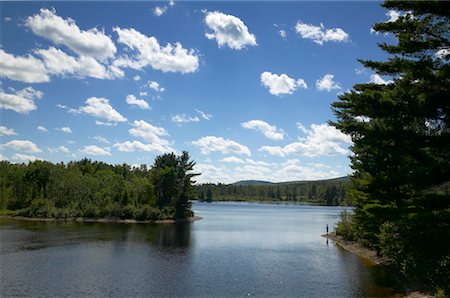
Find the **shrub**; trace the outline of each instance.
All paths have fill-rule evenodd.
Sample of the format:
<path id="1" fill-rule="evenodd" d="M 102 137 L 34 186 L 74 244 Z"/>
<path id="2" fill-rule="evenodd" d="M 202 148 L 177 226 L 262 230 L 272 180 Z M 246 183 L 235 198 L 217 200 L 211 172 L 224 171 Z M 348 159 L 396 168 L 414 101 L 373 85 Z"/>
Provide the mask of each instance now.
<path id="1" fill-rule="evenodd" d="M 352 218 L 353 217 L 352 213 L 346 210 L 343 210 L 340 214 L 340 219 L 336 226 L 335 231 L 336 229 L 336 234 L 341 236 L 345 238 L 343 239 L 350 240 L 355 240 L 355 235 L 353 223 Z"/>

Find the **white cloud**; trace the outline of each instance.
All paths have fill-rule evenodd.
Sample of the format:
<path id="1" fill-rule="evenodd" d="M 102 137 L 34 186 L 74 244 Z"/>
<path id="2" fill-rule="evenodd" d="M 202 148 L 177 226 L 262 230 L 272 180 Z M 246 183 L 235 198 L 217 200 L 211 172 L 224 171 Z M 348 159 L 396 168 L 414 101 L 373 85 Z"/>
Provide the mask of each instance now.
<path id="1" fill-rule="evenodd" d="M 116 148 L 120 151 L 125 152 L 133 152 L 137 151 L 150 152 L 155 152 L 159 154 L 170 153 L 170 152 L 174 152 L 176 151 L 169 146 L 164 144 L 158 143 L 157 142 L 145 144 L 139 141 L 134 140 L 136 141 L 131 141 L 133 142 L 128 141 L 121 143 L 117 143 L 112 146 Z"/>
<path id="2" fill-rule="evenodd" d="M 137 120 L 132 123 L 133 127 L 128 131 L 131 136 L 137 137 L 143 139 L 151 144 L 144 144 L 138 141 L 119 143 L 114 144 L 114 147 L 116 147 L 121 151 L 129 152 L 136 151 L 143 151 L 163 153 L 172 152 L 177 152 L 171 146 L 170 142 L 162 137 L 168 136 L 168 132 L 164 128 L 155 126 L 142 120 Z"/>
<path id="3" fill-rule="evenodd" d="M 69 149 L 67 147 L 63 146 L 60 146 L 56 148 L 47 148 L 50 153 L 62 153 L 69 154 L 71 153 Z"/>
<path id="4" fill-rule="evenodd" d="M 4 22 L 8 22 L 12 21 L 12 18 L 10 17 L 4 17 L 3 21 L 4 19 Z"/>
<path id="5" fill-rule="evenodd" d="M 68 107 L 66 105 L 58 104 L 54 106 L 61 109 L 67 109 Z"/>
<path id="6" fill-rule="evenodd" d="M 152 68 L 166 72 L 174 72 L 189 73 L 197 71 L 199 66 L 199 60 L 196 54 L 196 51 L 192 49 L 190 50 L 185 49 L 180 43 L 170 44 L 169 43 L 164 46 L 160 45 L 157 39 L 153 36 L 149 37 L 133 29 L 123 29 L 118 27 L 112 28 L 119 35 L 118 42 L 124 44 L 131 49 L 137 51 L 136 57 L 132 58 L 125 56 L 116 60 L 113 64 L 118 67 L 129 67 L 135 69 L 141 69 L 147 66 L 151 66 Z"/>
<path id="7" fill-rule="evenodd" d="M 357 116 L 353 118 L 358 122 L 370 122 L 371 118 L 366 116 Z"/>
<path id="8" fill-rule="evenodd" d="M 172 115 L 171 119 L 173 122 L 180 123 L 198 122 L 201 120 L 199 118 L 195 116 L 196 117 L 191 117 L 184 114 L 178 114 L 173 116 Z"/>
<path id="9" fill-rule="evenodd" d="M 382 77 L 377 74 L 372 74 L 371 76 L 370 74 L 370 79 L 369 83 L 371 83 L 381 85 L 385 85 L 393 83 L 392 79 L 387 81 L 382 78 Z"/>
<path id="10" fill-rule="evenodd" d="M 17 91 L 13 94 L 4 93 L 0 91 L 0 108 L 13 110 L 19 113 L 27 113 L 38 108 L 35 106 L 34 100 L 42 97 L 43 93 L 32 88 L 33 87 L 28 87 L 21 90 Z"/>
<path id="11" fill-rule="evenodd" d="M 12 159 L 18 162 L 32 162 L 38 160 L 43 160 L 35 156 L 22 154 L 17 153 L 13 155 Z"/>
<path id="12" fill-rule="evenodd" d="M 344 31 L 340 28 L 326 29 L 322 23 L 318 26 L 303 23 L 299 21 L 295 27 L 296 32 L 304 39 L 310 39 L 317 44 L 322 45 L 326 42 L 331 42 L 329 41 L 338 42 L 347 42 L 349 39 L 349 35 Z"/>
<path id="13" fill-rule="evenodd" d="M 131 94 L 126 96 L 126 103 L 128 103 L 130 105 L 135 105 L 142 109 L 146 109 L 149 110 L 150 108 L 150 106 L 145 100 L 141 99 L 137 99 L 133 94 L 132 96 Z"/>
<path id="14" fill-rule="evenodd" d="M 6 126 L 0 126 L 0 136 L 8 136 L 17 135 L 17 134 L 14 129 L 5 127 Z"/>
<path id="15" fill-rule="evenodd" d="M 49 73 L 55 75 L 60 75 L 64 77 L 72 75 L 78 78 L 91 77 L 99 79 L 111 79 L 123 77 L 124 73 L 119 69 L 112 66 L 108 68 L 103 65 L 94 58 L 89 56 L 72 57 L 61 50 L 51 47 L 46 50 L 42 49 L 36 50 L 35 53 L 41 57 Z"/>
<path id="16" fill-rule="evenodd" d="M 163 7 L 158 6 L 154 8 L 153 13 L 154 15 L 158 17 L 163 15 L 167 10 L 167 6 L 161 6 Z"/>
<path id="17" fill-rule="evenodd" d="M 226 157 L 220 160 L 221 162 L 230 163 L 244 164 L 247 163 L 253 165 L 268 166 L 272 165 L 271 164 L 261 161 L 256 161 L 248 158 L 244 159 L 239 158 L 234 156 L 228 156 L 230 157 Z"/>
<path id="18" fill-rule="evenodd" d="M 93 57 L 102 60 L 113 57 L 116 52 L 116 48 L 111 38 L 101 31 L 96 28 L 93 28 L 86 31 L 81 29 L 76 25 L 75 21 L 70 18 L 64 19 L 54 13 L 57 11 L 42 8 L 39 13 L 29 17 L 25 20 L 25 25 L 31 29 L 34 34 L 48 39 L 58 45 L 62 45 L 66 46 L 76 53 L 81 56 Z"/>
<path id="19" fill-rule="evenodd" d="M 48 129 L 42 126 L 38 126 L 37 129 L 38 131 L 44 133 L 48 133 Z"/>
<path id="20" fill-rule="evenodd" d="M 201 118 L 205 120 L 210 120 L 213 116 L 210 114 L 204 113 L 204 112 L 197 109 L 194 110 L 199 114 L 200 114 Z"/>
<path id="21" fill-rule="evenodd" d="M 398 20 L 401 15 L 402 17 L 401 13 L 395 10 L 389 10 L 386 14 L 389 18 L 390 19 L 386 22 L 394 22 Z"/>
<path id="22" fill-rule="evenodd" d="M 156 91 L 157 92 L 164 92 L 165 90 L 165 88 L 160 86 L 160 84 L 155 81 L 149 81 L 148 83 L 148 87 Z"/>
<path id="23" fill-rule="evenodd" d="M 348 153 L 348 150 L 342 146 L 352 145 L 351 137 L 343 133 L 334 127 L 327 124 L 312 124 L 309 130 L 305 128 L 299 122 L 298 126 L 301 131 L 306 134 L 306 138 L 300 138 L 299 141 L 289 144 L 283 147 L 277 146 L 264 146 L 260 148 L 260 151 L 265 151 L 272 155 L 283 157 L 288 155 L 293 154 L 309 157 L 344 155 Z"/>
<path id="24" fill-rule="evenodd" d="M 230 172 L 227 168 L 223 167 L 218 167 L 214 165 L 205 163 L 197 163 L 194 167 L 194 172 L 202 175 L 195 177 L 196 183 L 219 183 L 217 182 L 226 183 L 231 183 L 237 181 L 230 176 L 229 172 Z"/>
<path id="25" fill-rule="evenodd" d="M 64 133 L 72 133 L 72 131 L 70 127 L 63 127 L 59 128 L 57 128 L 55 129 Z"/>
<path id="26" fill-rule="evenodd" d="M 37 147 L 37 145 L 30 141 L 26 140 L 14 140 L 10 141 L 5 144 L 1 145 L 2 148 L 8 148 L 17 151 L 28 152 L 33 153 L 37 152 L 41 152 L 42 150 Z"/>
<path id="27" fill-rule="evenodd" d="M 105 119 L 111 122 L 124 122 L 128 120 L 118 112 L 109 104 L 109 100 L 105 98 L 90 97 L 85 101 L 86 105 L 79 107 L 77 110 L 71 111 L 75 113 L 81 113 L 79 112 L 85 113 L 96 118 Z M 106 124 L 102 122 L 98 122 L 98 123 Z M 96 123 L 98 125 L 102 125 Z"/>
<path id="28" fill-rule="evenodd" d="M 303 79 L 296 80 L 290 77 L 285 74 L 277 75 L 266 71 L 261 74 L 261 83 L 267 88 L 268 88 L 270 93 L 277 96 L 285 94 L 291 94 L 299 88 L 307 89 L 307 85 Z"/>
<path id="29" fill-rule="evenodd" d="M 148 93 L 146 91 L 142 92 L 143 91 L 139 92 L 139 96 L 148 96 Z"/>
<path id="30" fill-rule="evenodd" d="M 105 148 L 94 145 L 88 145 L 90 146 L 86 146 L 82 149 L 79 151 L 87 155 L 102 155 L 111 156 L 111 153 L 109 148 Z"/>
<path id="31" fill-rule="evenodd" d="M 138 81 L 142 79 L 141 78 L 139 75 L 135 75 L 133 78 L 134 81 Z"/>
<path id="32" fill-rule="evenodd" d="M 221 138 L 223 137 L 210 136 L 206 136 L 201 138 L 196 141 L 192 142 L 193 145 L 200 147 L 201 153 L 204 154 L 209 154 L 212 152 L 220 152 L 224 154 L 240 154 L 244 155 L 251 156 L 250 149 L 246 146 L 240 144 L 232 140 Z"/>
<path id="33" fill-rule="evenodd" d="M 287 36 L 287 34 L 285 30 L 279 30 L 279 34 L 284 40 Z"/>
<path id="34" fill-rule="evenodd" d="M 257 46 L 256 37 L 248 31 L 248 27 L 244 23 L 242 20 L 232 15 L 228 15 L 217 11 L 212 12 L 206 12 L 205 22 L 208 27 L 212 30 L 212 33 L 206 33 L 205 36 L 209 39 L 215 39 L 217 42 L 219 47 L 226 45 L 230 48 L 239 50 L 248 46 Z"/>
<path id="35" fill-rule="evenodd" d="M 105 138 L 101 136 L 96 136 L 93 138 L 99 142 L 107 144 L 110 144 L 110 142 Z"/>
<path id="36" fill-rule="evenodd" d="M 109 126 L 114 127 L 112 126 L 117 126 L 117 122 L 105 122 L 96 120 L 95 123 L 95 125 L 100 126 Z"/>
<path id="37" fill-rule="evenodd" d="M 1 154 L 0 155 L 0 161 L 8 160 L 7 159 L 7 158 Z"/>
<path id="38" fill-rule="evenodd" d="M 3 49 L 0 49 L 0 77 L 8 78 L 9 79 L 29 83 L 39 83 L 46 82 L 50 81 L 47 71 L 42 61 L 34 57 L 29 55 L 25 56 L 15 56 L 11 54 L 6 53 Z"/>
<path id="39" fill-rule="evenodd" d="M 341 88 L 340 84 L 333 81 L 334 75 L 330 74 L 327 74 L 323 76 L 323 78 L 317 80 L 316 82 L 316 86 L 317 90 L 322 91 L 328 91 L 328 92 L 334 89 L 341 89 Z"/>
<path id="40" fill-rule="evenodd" d="M 252 120 L 250 121 L 241 123 L 241 126 L 246 129 L 249 129 L 258 131 L 262 133 L 263 135 L 272 140 L 283 140 L 285 135 L 284 131 L 261 120 Z"/>
<path id="41" fill-rule="evenodd" d="M 435 57 L 439 59 L 444 59 L 449 60 L 450 52 L 450 48 L 443 48 L 439 50 L 435 53 Z"/>

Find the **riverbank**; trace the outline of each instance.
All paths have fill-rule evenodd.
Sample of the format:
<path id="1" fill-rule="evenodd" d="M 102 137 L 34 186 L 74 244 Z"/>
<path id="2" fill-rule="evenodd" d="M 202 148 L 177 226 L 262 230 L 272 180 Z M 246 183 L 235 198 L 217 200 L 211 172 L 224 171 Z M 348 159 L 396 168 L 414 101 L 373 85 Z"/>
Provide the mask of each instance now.
<path id="1" fill-rule="evenodd" d="M 336 235 L 334 231 L 330 233 L 321 235 L 321 236 L 333 241 L 337 244 L 336 245 L 358 256 L 368 260 L 374 263 L 375 265 L 384 267 L 387 270 L 393 273 L 398 276 L 398 283 L 403 286 L 404 297 L 411 298 L 420 298 L 435 297 L 433 294 L 423 290 L 423 286 L 418 285 L 410 283 L 392 264 L 391 259 L 377 255 L 376 251 L 370 249 L 354 241 L 350 241 L 346 240 L 341 236 Z"/>
<path id="2" fill-rule="evenodd" d="M 168 224 L 179 223 L 194 222 L 203 218 L 199 216 L 195 216 L 186 218 L 178 219 L 171 219 L 149 220 L 121 219 L 117 218 L 100 218 L 100 219 L 80 217 L 68 218 L 40 218 L 34 217 L 14 216 L 0 215 L 0 219 L 6 219 L 22 221 L 27 221 L 50 222 L 73 222 L 96 223 L 108 223 L 131 224 Z"/>

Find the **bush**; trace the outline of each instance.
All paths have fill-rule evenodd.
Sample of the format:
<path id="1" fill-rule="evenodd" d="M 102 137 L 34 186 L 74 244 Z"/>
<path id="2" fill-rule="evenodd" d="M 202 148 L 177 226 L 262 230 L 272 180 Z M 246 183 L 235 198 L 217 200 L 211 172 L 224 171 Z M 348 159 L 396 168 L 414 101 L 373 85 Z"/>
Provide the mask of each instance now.
<path id="1" fill-rule="evenodd" d="M 346 210 L 343 210 L 340 214 L 340 219 L 336 226 L 335 231 L 336 229 L 336 234 L 342 236 L 344 239 L 349 240 L 355 240 L 355 234 L 353 222 L 352 217 L 353 217 L 352 213 Z"/>
<path id="2" fill-rule="evenodd" d="M 54 205 L 48 200 L 46 199 L 38 199 L 33 201 L 28 209 L 28 216 L 33 217 L 39 217 L 43 218 L 47 217 L 51 217 L 56 213 Z"/>
<path id="3" fill-rule="evenodd" d="M 134 215 L 134 218 L 138 220 L 155 220 L 160 218 L 161 216 L 160 210 L 152 207 L 148 205 L 144 205 L 140 208 L 136 208 Z"/>

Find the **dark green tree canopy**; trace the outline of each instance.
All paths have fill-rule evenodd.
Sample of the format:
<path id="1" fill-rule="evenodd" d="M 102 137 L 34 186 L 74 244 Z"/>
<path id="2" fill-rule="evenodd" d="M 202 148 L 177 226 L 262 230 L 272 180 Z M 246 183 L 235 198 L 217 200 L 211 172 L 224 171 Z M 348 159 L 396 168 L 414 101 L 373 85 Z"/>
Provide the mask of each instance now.
<path id="1" fill-rule="evenodd" d="M 379 23 L 372 26 L 376 31 L 395 35 L 398 44 L 379 44 L 380 48 L 391 55 L 387 61 L 375 61 L 359 60 L 363 65 L 380 75 L 390 76 L 391 81 L 384 85 L 368 84 L 356 84 L 351 91 L 340 96 L 338 101 L 331 104 L 338 121 L 331 123 L 345 133 L 351 135 L 353 141 L 351 162 L 354 173 L 351 178 L 353 186 L 349 193 L 356 206 L 353 219 L 356 239 L 392 257 L 404 272 L 450 290 L 441 276 L 450 276 L 450 196 L 449 190 L 450 169 L 450 1 L 387 1 L 381 6 L 399 11 L 400 16 L 396 21 Z"/>

